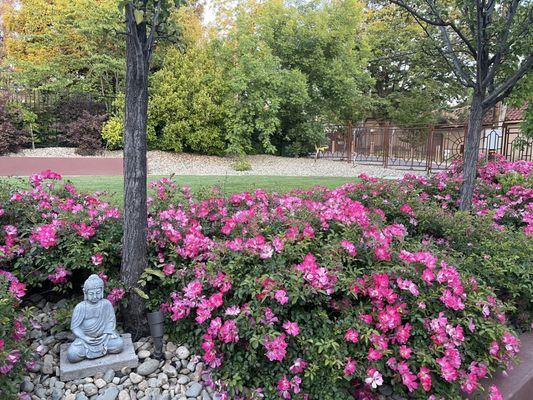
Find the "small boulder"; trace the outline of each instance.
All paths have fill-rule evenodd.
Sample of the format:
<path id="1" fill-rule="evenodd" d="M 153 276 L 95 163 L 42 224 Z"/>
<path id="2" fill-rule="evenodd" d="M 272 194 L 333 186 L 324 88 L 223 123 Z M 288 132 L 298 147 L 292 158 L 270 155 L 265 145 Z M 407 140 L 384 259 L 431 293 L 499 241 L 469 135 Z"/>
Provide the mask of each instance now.
<path id="1" fill-rule="evenodd" d="M 148 359 L 145 361 L 137 367 L 137 374 L 141 375 L 142 376 L 146 376 L 151 374 L 156 371 L 159 367 L 159 360 L 153 359 Z"/>

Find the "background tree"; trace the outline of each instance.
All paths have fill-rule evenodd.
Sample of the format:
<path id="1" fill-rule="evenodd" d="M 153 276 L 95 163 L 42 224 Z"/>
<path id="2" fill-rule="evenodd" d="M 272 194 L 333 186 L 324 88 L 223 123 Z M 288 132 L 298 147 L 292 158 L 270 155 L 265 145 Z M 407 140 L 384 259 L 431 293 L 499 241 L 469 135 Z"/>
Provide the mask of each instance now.
<path id="1" fill-rule="evenodd" d="M 72 91 L 87 92 L 103 95 L 114 95 L 123 83 L 124 72 L 123 45 L 116 35 L 116 31 L 120 29 L 122 18 L 118 10 L 116 0 L 102 0 L 98 1 L 86 0 L 21 0 L 9 6 L 4 17 L 5 29 L 5 59 L 3 63 L 13 69 L 12 78 L 19 83 L 34 89 L 61 90 L 68 89 Z"/>
<path id="2" fill-rule="evenodd" d="M 366 61 L 369 55 L 363 20 L 363 4 L 357 0 L 305 2 L 270 0 L 265 2 L 245 1 L 230 7 L 225 3 L 219 4 L 223 14 L 217 21 L 219 48 L 215 50 L 222 55 L 216 58 L 224 63 L 230 83 L 232 123 L 227 132 L 230 153 L 241 150 L 248 152 L 273 152 L 284 155 L 305 155 L 317 145 L 325 141 L 324 126 L 329 123 L 345 123 L 361 119 L 368 110 L 370 103 L 368 96 L 371 80 L 366 68 Z"/>
<path id="3" fill-rule="evenodd" d="M 438 115 L 437 111 L 465 101 L 466 89 L 460 85 L 445 64 L 433 62 L 439 55 L 432 46 L 425 33 L 415 19 L 394 4 L 382 5 L 370 0 L 365 17 L 371 51 L 368 68 L 375 83 L 372 92 L 373 103 L 371 117 L 381 122 L 391 121 L 399 125 L 425 125 L 436 121 Z"/>
<path id="4" fill-rule="evenodd" d="M 300 71 L 307 79 L 307 92 L 310 100 L 303 111 L 308 117 L 305 125 L 314 127 L 317 137 L 319 132 L 323 135 L 324 123 L 345 123 L 358 121 L 366 115 L 371 105 L 368 94 L 372 80 L 367 70 L 367 62 L 370 55 L 363 14 L 364 4 L 357 0 L 345 0 L 343 1 L 319 1 L 286 3 L 279 1 L 266 2 L 257 22 L 259 35 L 268 43 L 273 55 L 279 58 L 283 68 Z M 282 123 L 290 137 L 297 132 L 290 132 L 291 120 L 285 120 Z M 297 114 L 293 120 L 298 121 L 299 117 Z"/>
<path id="5" fill-rule="evenodd" d="M 248 2 L 237 7 L 235 20 L 230 32 L 220 40 L 214 40 L 213 47 L 218 59 L 222 61 L 229 92 L 225 103 L 230 111 L 226 124 L 226 134 L 228 145 L 227 152 L 231 154 L 252 153 L 276 153 L 280 148 L 276 146 L 276 138 L 282 135 L 281 112 L 290 98 L 306 96 L 306 84 L 297 87 L 291 86 L 295 80 L 304 79 L 300 73 L 283 67 L 280 59 L 274 55 L 271 47 L 261 34 L 262 19 L 265 8 L 261 5 Z M 309 139 L 305 132 L 300 132 L 302 140 Z M 296 90 L 300 90 L 299 94 L 289 92 L 291 87 Z"/>
<path id="6" fill-rule="evenodd" d="M 533 3 L 527 0 L 457 0 L 451 1 L 423 0 L 388 0 L 401 7 L 415 18 L 439 51 L 442 57 L 461 84 L 470 89 L 472 94 L 463 166 L 463 180 L 460 197 L 460 210 L 471 209 L 481 135 L 482 120 L 485 112 L 510 95 L 515 85 L 532 69 L 533 59 L 531 44 L 533 40 L 531 31 L 533 24 Z"/>
<path id="7" fill-rule="evenodd" d="M 153 75 L 149 105 L 149 123 L 155 131 L 161 132 L 155 141 L 154 145 L 162 150 L 181 151 L 190 151 L 205 154 L 224 154 L 226 146 L 224 125 L 228 110 L 224 107 L 224 102 L 227 95 L 227 84 L 224 80 L 222 68 L 216 61 L 210 49 L 209 44 L 202 41 L 188 47 L 186 51 L 182 52 L 175 48 L 168 51 L 162 68 Z"/>

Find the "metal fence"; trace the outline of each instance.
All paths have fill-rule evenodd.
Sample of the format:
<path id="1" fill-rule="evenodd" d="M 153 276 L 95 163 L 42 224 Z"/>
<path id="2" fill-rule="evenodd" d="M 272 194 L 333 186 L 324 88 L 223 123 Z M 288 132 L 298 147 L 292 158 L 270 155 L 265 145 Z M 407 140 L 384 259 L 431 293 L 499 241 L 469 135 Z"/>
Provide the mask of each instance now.
<path id="1" fill-rule="evenodd" d="M 381 165 L 386 168 L 413 169 L 428 171 L 448 168 L 453 161 L 462 159 L 464 152 L 464 146 L 467 129 L 466 125 L 449 125 L 398 127 L 388 125 L 376 126 L 336 126 L 328 127 L 327 134 L 329 141 L 328 149 L 319 153 L 320 157 L 357 162 L 363 164 Z M 487 155 L 499 153 L 512 161 L 533 159 L 533 145 L 532 141 L 522 137 L 518 124 L 505 124 L 498 126 L 491 125 L 483 127 L 480 151 Z"/>

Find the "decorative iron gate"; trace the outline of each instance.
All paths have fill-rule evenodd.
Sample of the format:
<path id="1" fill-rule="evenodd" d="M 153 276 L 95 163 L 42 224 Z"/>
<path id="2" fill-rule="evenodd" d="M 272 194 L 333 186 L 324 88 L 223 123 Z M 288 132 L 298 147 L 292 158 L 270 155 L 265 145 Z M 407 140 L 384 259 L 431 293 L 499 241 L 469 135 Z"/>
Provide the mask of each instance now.
<path id="1" fill-rule="evenodd" d="M 467 128 L 463 125 L 454 126 L 450 125 L 398 127 L 388 125 L 374 126 L 353 126 L 330 126 L 327 133 L 330 140 L 328 150 L 321 153 L 321 157 L 365 164 L 381 165 L 386 168 L 411 169 L 424 170 L 428 171 L 445 169 L 449 167 L 453 161 L 462 159 Z M 485 126 L 482 133 L 480 151 L 486 155 L 501 154 L 511 161 L 520 160 L 532 160 L 533 144 L 530 140 L 525 140 L 520 134 L 520 130 L 517 124 L 497 126 Z"/>

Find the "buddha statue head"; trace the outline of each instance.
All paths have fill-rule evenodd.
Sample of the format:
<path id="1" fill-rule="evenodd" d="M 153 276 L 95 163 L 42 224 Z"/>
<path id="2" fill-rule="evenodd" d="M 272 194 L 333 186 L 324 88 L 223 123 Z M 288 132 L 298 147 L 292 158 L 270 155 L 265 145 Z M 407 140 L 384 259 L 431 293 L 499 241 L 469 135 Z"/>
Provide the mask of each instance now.
<path id="1" fill-rule="evenodd" d="M 104 294 L 104 282 L 97 274 L 92 274 L 85 282 L 83 288 L 84 300 L 89 302 L 93 304 L 98 303 L 103 298 Z"/>

